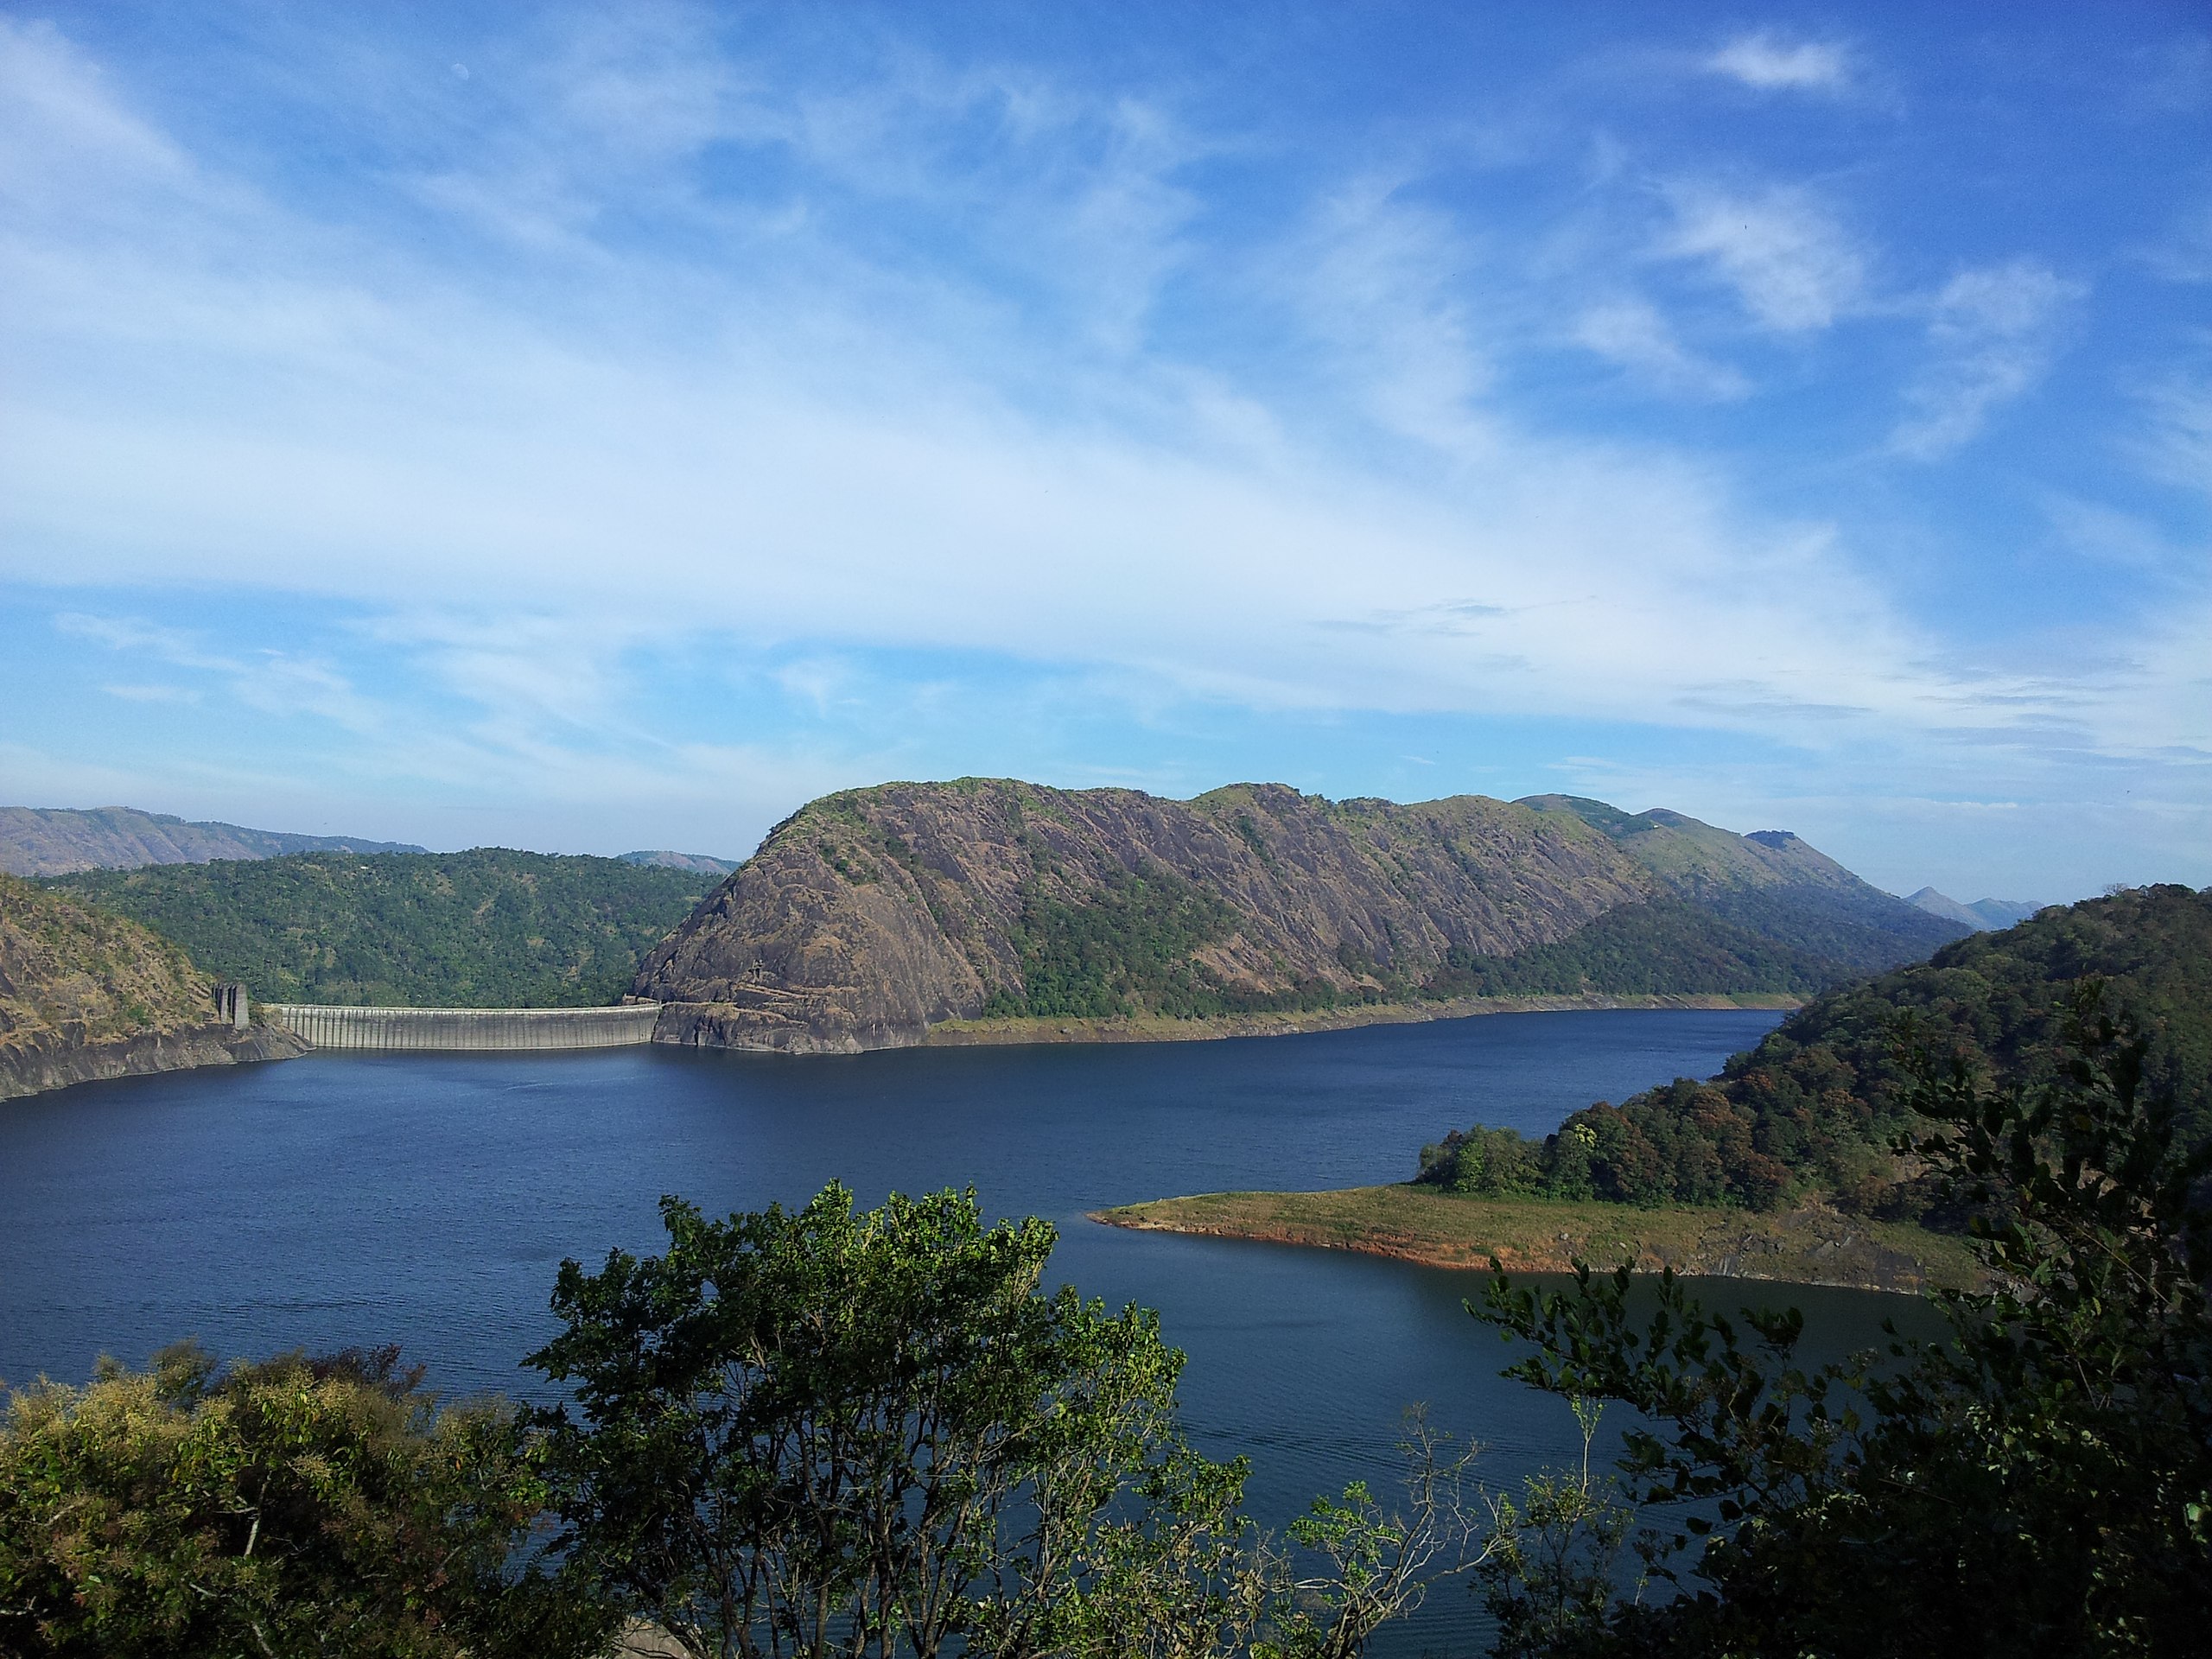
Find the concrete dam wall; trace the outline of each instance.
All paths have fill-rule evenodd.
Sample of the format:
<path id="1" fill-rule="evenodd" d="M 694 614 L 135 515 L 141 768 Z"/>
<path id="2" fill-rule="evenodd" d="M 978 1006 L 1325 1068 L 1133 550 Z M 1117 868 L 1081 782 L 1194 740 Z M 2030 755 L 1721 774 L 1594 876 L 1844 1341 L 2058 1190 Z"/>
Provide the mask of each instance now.
<path id="1" fill-rule="evenodd" d="M 601 1048 L 650 1042 L 661 1010 L 658 1003 L 645 1002 L 607 1007 L 512 1009 L 383 1007 L 265 1003 L 256 1005 L 272 1024 L 282 1026 L 315 1048 L 396 1051 L 511 1051 Z"/>

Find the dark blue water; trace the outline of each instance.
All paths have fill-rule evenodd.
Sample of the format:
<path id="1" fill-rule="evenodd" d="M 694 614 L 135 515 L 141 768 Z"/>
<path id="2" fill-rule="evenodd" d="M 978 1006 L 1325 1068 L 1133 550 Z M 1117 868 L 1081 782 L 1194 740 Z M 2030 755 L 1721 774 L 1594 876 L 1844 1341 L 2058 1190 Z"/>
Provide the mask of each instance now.
<path id="1" fill-rule="evenodd" d="M 341 1056 L 88 1085 L 0 1107 L 0 1378 L 83 1380 L 102 1351 L 133 1363 L 188 1333 L 224 1355 L 399 1341 L 448 1391 L 529 1389 L 517 1362 L 550 1332 L 546 1300 L 560 1260 L 658 1247 L 658 1195 L 677 1192 L 715 1212 L 804 1199 L 836 1178 L 871 1204 L 887 1191 L 972 1185 L 992 1215 L 1042 1214 L 1062 1229 L 1054 1269 L 1090 1294 L 1158 1307 L 1169 1338 L 1187 1351 L 1185 1415 L 1208 1451 L 1253 1454 L 1255 1509 L 1275 1520 L 1351 1478 L 1389 1478 L 1403 1407 L 1426 1401 L 1437 1421 L 1484 1443 L 1493 1483 L 1568 1456 L 1576 1443 L 1565 1405 L 1496 1377 L 1510 1354 L 1460 1307 L 1477 1278 L 1338 1253 L 1129 1232 L 1085 1222 L 1085 1211 L 1151 1197 L 1236 1188 L 1323 1188 L 1404 1179 L 1422 1143 L 1477 1120 L 1543 1134 L 1577 1107 L 1682 1075 L 1707 1076 L 1776 1021 L 1760 1012 L 1592 1012 L 1520 1015 L 1215 1043 L 918 1051 L 808 1059 L 638 1048 L 580 1056 Z M 1824 1350 L 1861 1345 L 1899 1299 L 1796 1292 Z M 1470 1636 L 1468 1598 L 1452 1592 L 1399 1643 L 1462 1645 Z"/>

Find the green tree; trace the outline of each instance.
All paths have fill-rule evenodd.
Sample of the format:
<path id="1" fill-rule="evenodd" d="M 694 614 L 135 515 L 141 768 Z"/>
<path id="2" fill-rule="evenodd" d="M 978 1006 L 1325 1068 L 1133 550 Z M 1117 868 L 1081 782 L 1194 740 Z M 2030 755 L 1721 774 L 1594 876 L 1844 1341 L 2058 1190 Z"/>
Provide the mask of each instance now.
<path id="1" fill-rule="evenodd" d="M 657 1258 L 613 1252 L 596 1274 L 564 1262 L 553 1304 L 566 1328 L 531 1361 L 572 1396 L 541 1416 L 571 1571 L 625 1613 L 651 1620 L 700 1659 L 760 1655 L 1205 1655 L 1243 1651 L 1351 1659 L 1376 1624 L 1414 1602 L 1432 1567 L 1461 1548 L 1456 1465 L 1417 1466 L 1410 1518 L 1387 1516 L 1361 1490 L 1315 1509 L 1290 1541 L 1328 1570 L 1307 1580 L 1240 1512 L 1244 1462 L 1212 1463 L 1189 1448 L 1176 1420 L 1174 1390 L 1183 1357 L 1161 1341 L 1155 1314 L 1039 1289 L 1056 1234 L 1039 1219 L 984 1227 L 972 1193 L 899 1197 L 865 1213 L 835 1184 L 807 1205 L 709 1220 L 688 1203 L 663 1199 L 670 1248 Z"/>
<path id="2" fill-rule="evenodd" d="M 1536 1346 L 1511 1373 L 1554 1391 L 1623 1400 L 1665 1427 L 1630 1433 L 1624 1467 L 1636 1501 L 1693 1504 L 1675 1545 L 1705 1539 L 1684 1594 L 1662 1607 L 1616 1607 L 1562 1632 L 1550 1651 L 1693 1654 L 2179 1654 L 2200 1651 L 2212 1590 L 2212 1224 L 2204 1199 L 2212 1154 L 2178 1149 L 2172 1096 L 2143 1085 L 2144 1042 L 2115 1026 L 2094 984 L 2079 993 L 2059 1063 L 2047 1081 L 1993 1087 L 1970 1056 L 1908 1052 L 1906 1099 L 1923 1123 L 1898 1148 L 1937 1173 L 1975 1217 L 1974 1235 L 1997 1287 L 1938 1295 L 1950 1338 L 1928 1345 L 1893 1338 L 1887 1366 L 1866 1357 L 1810 1370 L 1794 1363 L 1802 1321 L 1795 1312 L 1746 1315 L 1746 1331 L 1700 1308 L 1669 1274 L 1648 1317 L 1632 1313 L 1628 1273 L 1605 1279 L 1580 1268 L 1573 1294 L 1516 1288 L 1497 1274 L 1482 1315 Z"/>
<path id="3" fill-rule="evenodd" d="M 188 1344 L 165 1351 L 143 1372 L 104 1363 L 96 1382 L 80 1389 L 45 1383 L 15 1396 L 0 1439 L 0 1652 L 31 1659 L 325 1655 L 359 1659 L 433 1659 L 508 1655 L 544 1659 L 595 1651 L 608 1627 L 528 1564 L 528 1546 L 543 1494 L 502 1407 L 480 1404 L 441 1408 L 389 1350 L 312 1359 L 296 1355 L 225 1370 Z"/>

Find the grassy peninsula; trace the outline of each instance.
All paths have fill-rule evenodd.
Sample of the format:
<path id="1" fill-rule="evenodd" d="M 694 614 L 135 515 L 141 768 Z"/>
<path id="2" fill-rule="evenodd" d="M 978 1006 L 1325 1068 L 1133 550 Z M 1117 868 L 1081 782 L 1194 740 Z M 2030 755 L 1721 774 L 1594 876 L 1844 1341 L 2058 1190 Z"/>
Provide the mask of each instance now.
<path id="1" fill-rule="evenodd" d="M 2158 886 L 2119 892 L 1944 946 L 1928 962 L 1854 982 L 1814 1000 L 1712 1080 L 1678 1079 L 1618 1103 L 1595 1102 L 1540 1142 L 1497 1126 L 1455 1128 L 1421 1152 L 1410 1184 L 1313 1193 L 1227 1193 L 1161 1200 L 1099 1214 L 1113 1224 L 1362 1250 L 1447 1266 L 1482 1266 L 1491 1255 L 1529 1271 L 1564 1269 L 1572 1261 L 1891 1289 L 1966 1282 L 1972 1262 L 1960 1239 L 1967 1217 L 1953 1193 L 1896 1143 L 1913 1124 L 1902 1052 L 1912 1047 L 1988 1086 L 2034 1089 L 2057 1081 L 2065 1061 L 2068 1020 L 2086 995 L 2143 1038 L 2144 1082 L 2174 1104 L 2176 1138 L 2185 1150 L 2212 1144 L 2212 891 Z"/>
<path id="2" fill-rule="evenodd" d="M 1415 1183 L 1311 1192 L 1228 1192 L 1157 1200 L 1096 1212 L 1091 1218 L 1116 1226 L 1349 1250 L 1437 1267 L 1481 1269 L 1495 1256 L 1509 1271 L 1564 1273 L 1578 1260 L 1608 1268 L 1629 1262 L 1639 1270 L 1895 1291 L 1969 1287 L 1980 1281 L 1979 1267 L 1961 1240 L 1911 1224 L 1847 1216 L 1820 1204 L 1770 1214 L 1714 1205 L 1645 1209 L 1602 1202 L 1459 1194 Z"/>

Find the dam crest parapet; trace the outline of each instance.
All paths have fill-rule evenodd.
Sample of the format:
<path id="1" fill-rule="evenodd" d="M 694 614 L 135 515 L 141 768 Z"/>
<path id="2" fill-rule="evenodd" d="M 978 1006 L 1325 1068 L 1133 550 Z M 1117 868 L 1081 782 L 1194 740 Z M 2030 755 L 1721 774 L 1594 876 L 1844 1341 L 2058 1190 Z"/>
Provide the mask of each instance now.
<path id="1" fill-rule="evenodd" d="M 591 1049 L 643 1044 L 651 1041 L 661 1009 L 657 1002 L 632 1002 L 616 1007 L 537 1008 L 390 1007 L 259 1003 L 257 1010 L 317 1049 L 508 1052 L 535 1050 Z"/>

